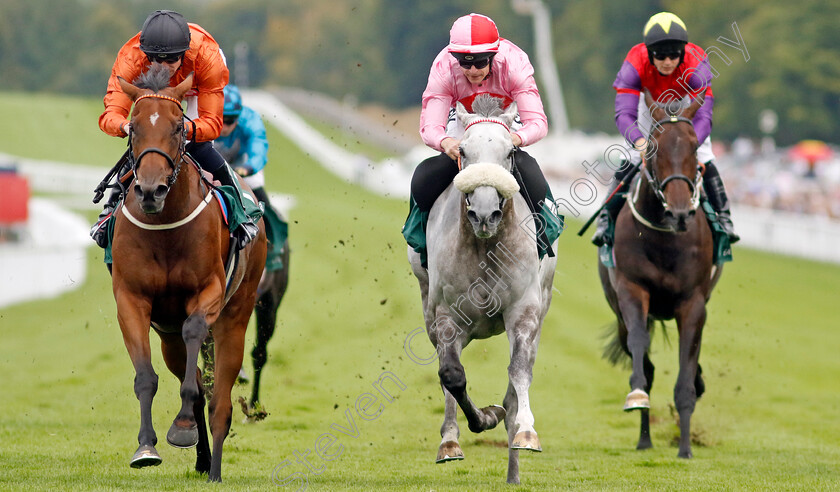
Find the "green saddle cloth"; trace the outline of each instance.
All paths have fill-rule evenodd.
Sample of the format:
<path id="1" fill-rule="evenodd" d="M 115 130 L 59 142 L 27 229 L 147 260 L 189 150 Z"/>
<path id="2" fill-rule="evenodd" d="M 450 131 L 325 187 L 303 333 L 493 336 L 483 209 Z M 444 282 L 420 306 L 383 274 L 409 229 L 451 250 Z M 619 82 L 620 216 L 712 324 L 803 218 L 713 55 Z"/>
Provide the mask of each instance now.
<path id="1" fill-rule="evenodd" d="M 269 244 L 266 261 L 266 270 L 270 271 L 283 269 L 284 265 L 282 259 L 286 241 L 288 237 L 288 223 L 271 207 L 266 207 L 263 217 L 266 225 L 266 230 Z"/>
<path id="2" fill-rule="evenodd" d="M 701 202 L 701 207 L 705 214 L 713 234 L 713 260 L 714 264 L 719 265 L 733 260 L 729 237 L 718 220 L 718 215 L 714 210 L 706 199 L 702 197 Z M 605 236 L 608 240 L 605 244 L 599 247 L 598 251 L 599 261 L 606 267 L 611 268 L 615 267 L 612 242 L 614 237 L 615 221 L 610 219 L 607 233 Z"/>
<path id="3" fill-rule="evenodd" d="M 416 252 L 420 254 L 422 267 L 427 267 L 427 251 L 426 234 L 429 212 L 421 211 L 412 197 L 410 201 L 410 211 L 402 230 L 402 233 L 408 244 Z M 557 239 L 565 228 L 564 216 L 554 212 L 548 204 L 554 204 L 553 194 L 548 189 L 540 214 L 545 225 L 545 234 L 548 240 L 548 244 L 542 244 L 542 241 L 537 241 L 538 254 L 540 259 L 551 251 L 551 246 Z"/>
<path id="4" fill-rule="evenodd" d="M 251 195 L 243 195 L 237 199 L 238 190 L 231 186 L 224 185 L 217 188 L 222 194 L 227 208 L 228 218 L 228 229 L 232 232 L 250 217 L 251 221 L 256 222 L 263 216 L 264 212 L 262 207 L 257 203 L 253 201 Z M 242 207 L 238 206 L 241 200 Z"/>

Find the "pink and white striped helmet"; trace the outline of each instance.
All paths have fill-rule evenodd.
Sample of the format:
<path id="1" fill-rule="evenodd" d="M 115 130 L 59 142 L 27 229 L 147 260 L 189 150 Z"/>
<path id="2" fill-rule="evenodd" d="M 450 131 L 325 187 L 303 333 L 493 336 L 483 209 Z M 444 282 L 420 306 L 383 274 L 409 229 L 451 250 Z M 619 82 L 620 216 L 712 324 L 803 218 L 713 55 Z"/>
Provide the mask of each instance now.
<path id="1" fill-rule="evenodd" d="M 493 20 L 486 16 L 480 14 L 473 13 L 458 18 L 454 23 L 450 31 L 450 42 L 447 49 L 451 53 L 483 53 L 498 52 L 500 41 L 498 30 Z"/>

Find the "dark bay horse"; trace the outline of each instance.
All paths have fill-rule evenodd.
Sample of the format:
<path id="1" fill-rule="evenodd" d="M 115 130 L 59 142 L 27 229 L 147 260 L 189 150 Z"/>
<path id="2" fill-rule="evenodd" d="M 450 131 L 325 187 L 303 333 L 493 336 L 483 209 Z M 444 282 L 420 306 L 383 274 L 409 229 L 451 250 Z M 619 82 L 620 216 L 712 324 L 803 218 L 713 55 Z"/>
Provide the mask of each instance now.
<path id="1" fill-rule="evenodd" d="M 121 88 L 134 103 L 129 140 L 134 179 L 124 203 L 117 213 L 112 247 L 113 267 L 113 288 L 121 332 L 135 371 L 134 390 L 140 404 L 139 446 L 131 461 L 132 468 L 157 465 L 162 461 L 155 448 L 157 437 L 152 424 L 151 404 L 158 385 L 158 377 L 152 366 L 149 332 L 151 324 L 160 337 L 163 357 L 168 369 L 181 381 L 181 407 L 166 436 L 171 445 L 184 448 L 197 446 L 196 471 L 209 474 L 209 481 L 221 481 L 221 463 L 223 443 L 230 429 L 232 410 L 230 394 L 243 358 L 245 332 L 256 298 L 256 290 L 265 261 L 266 245 L 264 225 L 260 224 L 261 232 L 241 253 L 239 265 L 226 283 L 225 263 L 231 244 L 221 211 L 212 201 L 213 192 L 201 179 L 198 169 L 183 160 L 186 135 L 181 100 L 192 85 L 193 74 L 176 87 L 170 89 L 168 70 L 156 64 L 139 79 L 138 87 L 120 79 Z M 200 346 L 211 327 L 215 342 L 216 375 L 214 393 L 209 405 L 209 424 L 213 442 L 211 455 L 204 412 L 204 401 L 197 362 Z"/>
<path id="2" fill-rule="evenodd" d="M 257 300 L 254 312 L 256 316 L 256 338 L 251 353 L 254 370 L 254 376 L 250 402 L 251 409 L 257 407 L 259 402 L 260 387 L 262 372 L 268 358 L 267 345 L 274 333 L 275 329 L 278 309 L 288 287 L 290 260 L 290 251 L 288 241 L 286 239 L 281 256 L 283 268 L 264 272 L 257 290 Z"/>
<path id="3" fill-rule="evenodd" d="M 477 433 L 491 429 L 503 421 L 507 429 L 509 453 L 507 483 L 519 483 L 519 450 L 542 451 L 530 403 L 529 390 L 543 321 L 550 305 L 556 257 L 538 257 L 534 233 L 534 219 L 512 173 L 514 149 L 510 129 L 518 110 L 514 102 L 503 112 L 497 98 L 482 95 L 476 98 L 472 106 L 475 114 L 467 112 L 461 103 L 457 103 L 457 116 L 466 128 L 461 143 L 461 169 L 453 182 L 436 201 L 429 214 L 427 231 L 428 269 L 422 266 L 419 253 L 408 247 L 408 258 L 419 283 L 427 333 L 436 350 L 439 364 L 438 374 L 445 401 L 444 421 L 440 432 L 442 438 L 436 458 L 437 463 L 465 459 L 458 440 L 460 433 L 456 417 L 460 406 L 471 431 Z M 468 395 L 466 373 L 460 359 L 462 350 L 473 340 L 487 338 L 506 333 L 510 346 L 507 390 L 502 405 L 478 407 Z"/>
<path id="4" fill-rule="evenodd" d="M 652 447 L 649 430 L 649 397 L 654 375 L 654 366 L 649 357 L 650 333 L 654 320 L 676 319 L 679 335 L 679 371 L 674 391 L 674 399 L 680 422 L 679 458 L 691 458 L 690 421 L 697 399 L 705 389 L 698 362 L 703 328 L 706 318 L 706 304 L 722 272 L 713 262 L 713 242 L 712 231 L 703 212 L 696 213 L 700 199 L 701 176 L 696 156 L 698 144 L 691 119 L 703 103 L 701 96 L 678 114 L 669 115 L 646 93 L 646 102 L 656 123 L 651 132 L 648 157 L 640 175 L 631 187 L 627 200 L 616 221 L 613 253 L 616 268 L 608 268 L 599 262 L 599 274 L 605 295 L 618 320 L 618 330 L 605 355 L 614 363 L 628 354 L 632 360 L 631 389 L 624 406 L 625 411 L 642 410 L 638 450 Z"/>

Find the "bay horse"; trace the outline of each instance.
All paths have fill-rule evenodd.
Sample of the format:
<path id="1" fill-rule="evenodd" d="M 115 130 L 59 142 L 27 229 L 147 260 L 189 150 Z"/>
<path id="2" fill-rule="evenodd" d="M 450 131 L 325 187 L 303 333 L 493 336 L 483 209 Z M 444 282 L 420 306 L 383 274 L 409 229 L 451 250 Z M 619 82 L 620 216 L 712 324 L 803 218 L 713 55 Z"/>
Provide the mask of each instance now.
<path id="1" fill-rule="evenodd" d="M 700 200 L 702 177 L 696 156 L 698 142 L 691 119 L 703 103 L 702 95 L 680 112 L 667 115 L 646 90 L 645 99 L 655 123 L 650 133 L 648 157 L 640 174 L 631 186 L 627 199 L 616 220 L 613 252 L 615 268 L 607 268 L 599 261 L 599 275 L 607 301 L 617 317 L 617 330 L 604 355 L 614 363 L 627 356 L 632 360 L 631 388 L 624 405 L 624 411 L 641 410 L 640 434 L 637 449 L 652 448 L 649 429 L 649 398 L 654 376 L 654 366 L 649 357 L 650 334 L 655 320 L 676 319 L 679 336 L 679 371 L 674 390 L 674 401 L 679 417 L 680 436 L 678 457 L 691 459 L 690 421 L 697 399 L 705 390 L 699 358 L 702 333 L 706 318 L 706 304 L 723 270 L 713 262 L 713 235 L 704 213 L 696 213 Z"/>
<path id="2" fill-rule="evenodd" d="M 547 256 L 540 260 L 537 252 L 534 219 L 512 173 L 514 147 L 509 129 L 518 112 L 514 102 L 503 112 L 498 98 L 482 95 L 475 99 L 472 114 L 457 102 L 456 112 L 465 129 L 460 148 L 460 170 L 453 183 L 438 198 L 429 213 L 427 231 L 428 270 L 422 266 L 420 255 L 409 246 L 408 258 L 419 283 L 427 333 L 436 350 L 439 366 L 438 373 L 445 400 L 445 411 L 436 463 L 465 459 L 458 440 L 460 433 L 456 417 L 458 405 L 464 413 L 471 431 L 477 433 L 494 428 L 503 418 L 507 429 L 509 453 L 507 483 L 519 483 L 519 450 L 542 451 L 529 401 L 529 390 L 542 324 L 550 304 L 556 258 Z M 467 393 L 466 373 L 460 359 L 461 352 L 471 340 L 488 338 L 506 332 L 510 345 L 509 382 L 502 406 L 477 407 Z"/>
<path id="3" fill-rule="evenodd" d="M 165 437 L 172 446 L 184 448 L 197 446 L 196 471 L 208 474 L 208 481 L 221 481 L 222 447 L 230 428 L 232 409 L 230 394 L 243 358 L 245 332 L 255 302 L 256 290 L 265 261 L 266 245 L 264 224 L 260 223 L 260 235 L 241 251 L 239 264 L 226 284 L 225 261 L 232 245 L 220 208 L 212 204 L 213 191 L 203 182 L 198 169 L 184 160 L 186 136 L 181 100 L 192 85 L 193 73 L 175 87 L 169 87 L 169 72 L 155 63 L 134 85 L 119 78 L 121 89 L 133 102 L 129 146 L 134 176 L 133 184 L 116 216 L 112 249 L 112 281 L 118 319 L 126 347 L 135 370 L 134 391 L 140 403 L 139 446 L 129 464 L 136 468 L 157 465 L 163 461 L 155 448 L 157 437 L 152 424 L 151 406 L 159 382 L 151 362 L 149 331 L 152 325 L 160 338 L 165 365 L 180 381 L 181 407 Z M 200 346 L 211 327 L 215 342 L 216 375 L 213 397 L 209 403 L 209 425 L 213 440 L 211 455 L 204 412 L 204 401 L 197 362 Z"/>

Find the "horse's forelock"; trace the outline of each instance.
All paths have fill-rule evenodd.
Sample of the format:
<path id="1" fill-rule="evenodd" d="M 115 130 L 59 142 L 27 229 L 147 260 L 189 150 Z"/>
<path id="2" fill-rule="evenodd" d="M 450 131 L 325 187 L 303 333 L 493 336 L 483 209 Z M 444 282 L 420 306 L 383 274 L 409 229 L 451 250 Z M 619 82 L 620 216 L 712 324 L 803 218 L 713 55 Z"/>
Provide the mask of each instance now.
<path id="1" fill-rule="evenodd" d="M 472 112 L 477 115 L 485 117 L 496 117 L 500 116 L 504 113 L 504 109 L 502 107 L 502 99 L 488 94 L 481 94 L 475 98 L 472 104 Z"/>
<path id="2" fill-rule="evenodd" d="M 168 69 L 164 66 L 157 63 L 153 63 L 148 70 L 136 78 L 133 84 L 139 88 L 152 90 L 153 92 L 157 93 L 170 86 L 170 74 Z"/>

